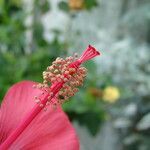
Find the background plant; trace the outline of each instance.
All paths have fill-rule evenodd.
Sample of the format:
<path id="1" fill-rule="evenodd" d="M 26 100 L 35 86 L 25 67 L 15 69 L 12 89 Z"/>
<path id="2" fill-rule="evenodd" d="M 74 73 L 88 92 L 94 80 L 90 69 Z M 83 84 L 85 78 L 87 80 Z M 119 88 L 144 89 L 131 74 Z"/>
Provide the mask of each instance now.
<path id="1" fill-rule="evenodd" d="M 94 61 L 89 61 L 86 65 L 89 71 L 86 82 L 78 94 L 70 101 L 63 106 L 72 121 L 78 124 L 76 127 L 81 139 L 81 149 L 110 150 L 110 148 L 117 150 L 123 149 L 140 150 L 148 150 L 149 146 L 150 116 L 149 118 L 150 106 L 149 100 L 150 82 L 149 78 L 150 72 L 150 59 L 149 55 L 150 29 L 150 18 L 149 12 L 150 6 L 148 0 L 141 1 L 139 0 L 119 0 L 115 1 L 91 0 L 70 0 L 48 1 L 32 0 L 31 2 L 16 0 L 0 0 L 0 99 L 1 101 L 5 93 L 10 86 L 15 83 L 22 80 L 33 80 L 38 82 L 42 81 L 41 72 L 58 56 L 64 56 L 72 54 L 77 50 L 79 53 L 89 44 L 93 44 L 102 51 L 102 56 Z M 120 96 L 112 103 L 104 100 L 104 90 L 111 86 L 115 87 L 119 90 Z M 85 136 L 84 126 L 88 129 L 90 140 Z M 110 142 L 104 142 L 102 136 L 110 137 Z M 110 128 L 109 132 L 104 130 L 105 122 Z M 114 132 L 111 137 L 110 131 Z M 113 142 L 115 136 L 117 140 Z M 99 146 L 101 140 L 101 149 Z"/>

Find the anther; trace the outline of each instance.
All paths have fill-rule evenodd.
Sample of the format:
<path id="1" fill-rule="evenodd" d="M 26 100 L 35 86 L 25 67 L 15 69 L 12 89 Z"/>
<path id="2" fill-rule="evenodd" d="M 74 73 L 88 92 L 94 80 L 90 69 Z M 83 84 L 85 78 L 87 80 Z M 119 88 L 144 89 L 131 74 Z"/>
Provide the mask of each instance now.
<path id="1" fill-rule="evenodd" d="M 37 99 L 39 97 L 35 96 L 34 95 L 34 99 Z"/>
<path id="2" fill-rule="evenodd" d="M 44 107 L 44 105 L 42 103 L 38 106 L 43 107 Z"/>
<path id="3" fill-rule="evenodd" d="M 34 101 L 38 104 L 41 102 L 39 101 L 41 100 L 37 99 Z"/>
<path id="4" fill-rule="evenodd" d="M 47 108 L 45 107 L 42 109 L 45 111 L 47 111 Z"/>
<path id="5" fill-rule="evenodd" d="M 34 85 L 31 87 L 35 88 L 38 86 Z"/>

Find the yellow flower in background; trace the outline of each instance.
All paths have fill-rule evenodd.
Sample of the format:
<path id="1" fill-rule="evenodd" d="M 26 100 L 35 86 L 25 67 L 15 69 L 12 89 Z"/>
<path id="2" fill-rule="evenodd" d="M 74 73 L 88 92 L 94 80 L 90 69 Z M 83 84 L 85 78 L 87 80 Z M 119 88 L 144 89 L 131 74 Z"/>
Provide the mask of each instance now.
<path id="1" fill-rule="evenodd" d="M 112 103 L 116 102 L 120 97 L 120 93 L 118 88 L 113 86 L 109 86 L 105 88 L 103 92 L 103 100 L 107 102 Z"/>
<path id="2" fill-rule="evenodd" d="M 70 9 L 74 10 L 78 10 L 82 9 L 84 4 L 84 0 L 69 0 L 69 5 Z"/>

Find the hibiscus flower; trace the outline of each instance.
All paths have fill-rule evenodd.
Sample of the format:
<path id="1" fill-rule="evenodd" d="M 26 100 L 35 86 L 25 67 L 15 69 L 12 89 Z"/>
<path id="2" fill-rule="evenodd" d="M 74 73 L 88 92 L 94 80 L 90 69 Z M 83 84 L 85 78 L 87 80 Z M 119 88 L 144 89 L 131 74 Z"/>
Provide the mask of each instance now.
<path id="1" fill-rule="evenodd" d="M 100 54 L 93 46 L 89 46 L 84 52 L 79 59 L 74 59 L 73 57 L 69 57 L 64 60 L 60 58 L 56 59 L 52 66 L 47 67 L 47 70 L 43 74 L 43 83 L 36 83 L 32 81 L 23 81 L 16 84 L 11 87 L 6 94 L 1 105 L 0 112 L 0 150 L 58 150 L 79 150 L 79 143 L 78 138 L 75 131 L 70 122 L 66 114 L 61 110 L 61 104 L 68 100 L 68 98 L 74 95 L 78 91 L 77 87 L 83 84 L 83 80 L 86 75 L 86 69 L 83 67 L 79 67 L 82 63 Z"/>

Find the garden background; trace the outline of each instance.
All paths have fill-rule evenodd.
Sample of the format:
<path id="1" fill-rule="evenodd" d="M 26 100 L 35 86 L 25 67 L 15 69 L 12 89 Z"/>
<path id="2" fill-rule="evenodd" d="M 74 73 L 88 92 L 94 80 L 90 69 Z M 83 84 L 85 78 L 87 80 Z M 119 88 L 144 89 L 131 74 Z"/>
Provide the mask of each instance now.
<path id="1" fill-rule="evenodd" d="M 76 95 L 67 103 L 63 106 L 70 119 L 73 123 L 79 136 L 82 150 L 150 150 L 150 4 L 149 0 L 0 0 L 0 100 L 2 100 L 5 93 L 11 85 L 22 80 L 30 80 L 42 82 L 42 73 L 49 64 L 58 56 L 64 57 L 72 54 L 76 52 L 80 54 L 90 43 L 101 51 L 101 56 L 85 64 L 89 71 L 84 85 Z"/>

